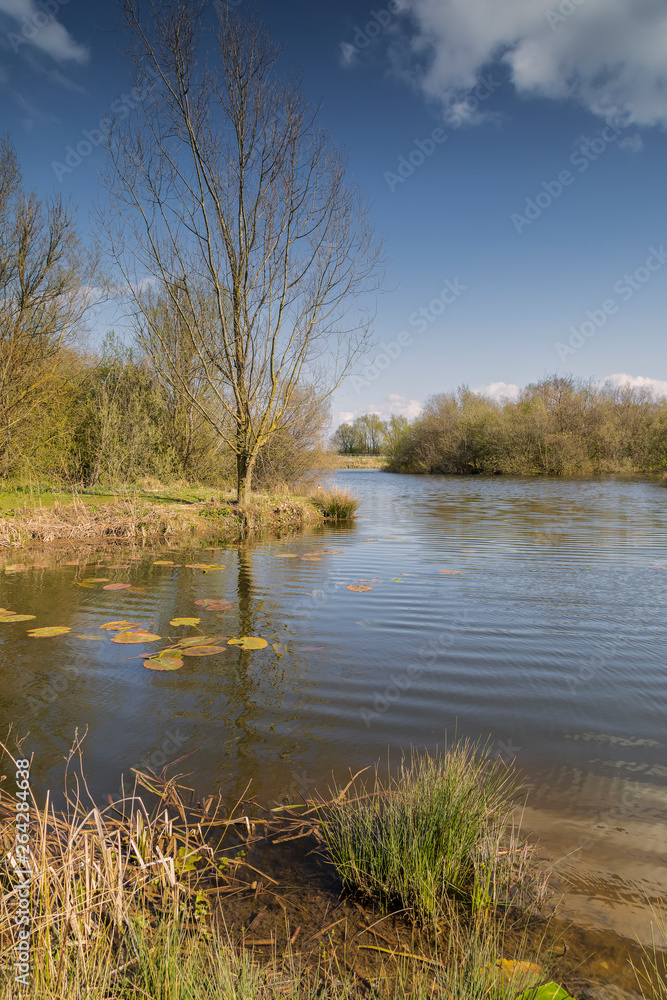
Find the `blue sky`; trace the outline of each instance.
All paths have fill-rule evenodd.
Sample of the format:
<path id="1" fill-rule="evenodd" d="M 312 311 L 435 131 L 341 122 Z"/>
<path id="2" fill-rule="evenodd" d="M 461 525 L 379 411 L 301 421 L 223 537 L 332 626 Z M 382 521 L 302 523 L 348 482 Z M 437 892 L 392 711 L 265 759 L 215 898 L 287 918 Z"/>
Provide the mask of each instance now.
<path id="1" fill-rule="evenodd" d="M 334 397 L 334 423 L 371 410 L 416 415 L 427 396 L 466 384 L 504 394 L 556 370 L 586 377 L 645 380 L 666 393 L 667 229 L 665 182 L 667 159 L 667 8 L 662 0 L 394 0 L 369 6 L 361 0 L 322 4 L 297 0 L 272 0 L 259 7 L 285 49 L 284 65 L 301 64 L 307 96 L 322 99 L 321 121 L 349 154 L 350 169 L 369 201 L 388 254 L 387 289 L 378 299 L 375 333 L 378 344 Z M 114 5 L 106 0 L 0 0 L 0 129 L 12 132 L 27 184 L 42 193 L 58 188 L 79 207 L 79 221 L 85 231 L 104 155 L 90 142 L 110 103 L 131 99 L 129 71 L 120 52 Z M 119 321 L 107 311 L 97 319 L 97 336 Z M 83 142 L 84 156 L 66 154 Z"/>

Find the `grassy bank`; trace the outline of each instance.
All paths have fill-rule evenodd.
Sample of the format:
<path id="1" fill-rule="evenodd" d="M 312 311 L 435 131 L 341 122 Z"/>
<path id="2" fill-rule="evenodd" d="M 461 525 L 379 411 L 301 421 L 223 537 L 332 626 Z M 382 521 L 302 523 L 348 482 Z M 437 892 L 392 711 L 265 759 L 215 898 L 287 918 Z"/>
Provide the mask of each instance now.
<path id="1" fill-rule="evenodd" d="M 389 785 L 375 779 L 364 793 L 354 781 L 329 800 L 263 810 L 237 801 L 227 811 L 220 797 L 200 798 L 165 775 L 137 774 L 135 787 L 103 809 L 87 798 L 80 744 L 67 763 L 68 800 L 63 810 L 38 805 L 30 793 L 30 855 L 21 872 L 18 863 L 15 783 L 25 772 L 18 753 L 3 752 L 3 770 L 9 777 L 0 794 L 0 1000 L 15 996 L 16 917 L 21 883 L 29 883 L 30 940 L 28 984 L 20 992 L 28 1000 L 140 1000 L 211 1000 L 220 996 L 234 1000 L 328 1000 L 358 997 L 469 1000 L 565 1000 L 570 995 L 585 1000 L 586 990 L 538 989 L 558 975 L 543 923 L 531 934 L 531 914 L 524 901 L 504 899 L 510 882 L 498 872 L 518 871 L 511 841 L 499 835 L 513 797 L 514 776 L 464 745 L 436 758 L 413 756 Z M 270 859 L 302 843 L 302 866 L 311 865 L 300 886 L 292 869 L 280 871 Z M 354 873 L 334 845 L 341 832 L 347 841 L 361 829 Z M 419 917 L 437 912 L 437 922 L 427 927 Z M 476 877 L 486 896 L 470 893 Z M 531 865 L 522 846 L 524 877 Z M 363 904 L 353 895 L 361 888 L 366 898 Z"/>
<path id="2" fill-rule="evenodd" d="M 238 505 L 231 494 L 226 495 L 209 488 L 162 487 L 113 493 L 74 491 L 65 492 L 46 486 L 34 486 L 30 488 L 16 487 L 0 491 L 0 546 L 15 548 L 32 544 L 68 540 L 108 541 L 112 540 L 214 538 L 236 540 L 257 532 L 296 529 L 330 520 L 348 519 L 354 516 L 356 501 L 339 491 L 318 489 L 311 498 L 286 494 L 254 494 L 249 505 Z"/>
<path id="3" fill-rule="evenodd" d="M 364 455 L 336 454 L 331 457 L 331 468 L 336 469 L 384 469 L 388 462 L 388 458 L 383 455 Z"/>

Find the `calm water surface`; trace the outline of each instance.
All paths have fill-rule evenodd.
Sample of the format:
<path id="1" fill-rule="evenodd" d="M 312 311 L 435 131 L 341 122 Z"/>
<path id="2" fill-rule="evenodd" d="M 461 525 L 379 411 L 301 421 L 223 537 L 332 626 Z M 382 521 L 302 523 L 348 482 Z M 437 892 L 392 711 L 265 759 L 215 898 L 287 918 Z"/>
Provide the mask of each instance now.
<path id="1" fill-rule="evenodd" d="M 580 925 L 649 939 L 649 901 L 666 897 L 667 796 L 666 717 L 667 490 L 657 481 L 418 477 L 350 470 L 334 477 L 363 500 L 355 524 L 211 551 L 173 548 L 159 553 L 119 550 L 97 567 L 64 551 L 40 568 L 8 569 L 0 580 L 0 606 L 37 617 L 33 623 L 0 624 L 0 718 L 30 735 L 26 745 L 35 752 L 35 780 L 43 787 L 60 784 L 62 763 L 75 729 L 88 729 L 85 758 L 91 790 L 96 794 L 117 792 L 121 774 L 147 762 L 158 771 L 166 759 L 192 753 L 183 768 L 196 788 L 239 795 L 251 778 L 254 797 L 265 802 L 299 796 L 381 758 L 397 759 L 403 746 L 434 747 L 457 735 L 488 740 L 494 754 L 518 763 L 532 789 L 523 820 L 568 880 L 562 912 Z M 193 634 L 195 629 L 169 626 L 170 618 L 197 615 L 205 635 L 262 636 L 271 644 L 266 650 L 187 659 L 178 673 L 149 672 L 135 656 L 145 647 L 115 645 L 99 625 L 124 618 L 169 637 Z M 79 580 L 97 576 L 146 588 L 140 593 L 102 591 L 103 583 L 77 587 Z M 70 634 L 50 639 L 29 639 L 26 629 L 45 625 L 70 626 Z M 203 597 L 228 599 L 236 608 L 224 614 L 210 614 L 193 603 Z M 202 560 L 225 568 L 207 573 L 185 568 L 185 563 Z M 363 582 L 371 591 L 350 592 L 347 585 Z M 176 566 L 154 566 L 159 559 L 175 560 Z"/>

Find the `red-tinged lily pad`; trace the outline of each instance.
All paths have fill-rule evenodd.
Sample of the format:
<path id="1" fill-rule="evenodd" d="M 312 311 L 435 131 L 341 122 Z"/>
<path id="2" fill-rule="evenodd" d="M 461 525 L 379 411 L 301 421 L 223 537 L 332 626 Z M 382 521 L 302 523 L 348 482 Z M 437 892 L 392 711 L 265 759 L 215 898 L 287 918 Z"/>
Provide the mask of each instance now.
<path id="1" fill-rule="evenodd" d="M 464 575 L 466 574 L 462 571 L 458 571 L 446 569 L 447 570 L 439 570 L 440 574 L 447 575 Z"/>
<path id="2" fill-rule="evenodd" d="M 200 623 L 201 619 L 197 617 L 187 618 L 186 616 L 182 618 L 175 618 L 170 621 L 170 624 L 174 626 L 185 626 L 190 625 L 194 626 Z"/>
<path id="3" fill-rule="evenodd" d="M 362 592 L 371 591 L 373 588 L 370 586 L 362 584 L 358 585 L 350 585 L 346 587 L 349 591 L 358 592 Z"/>
<path id="4" fill-rule="evenodd" d="M 101 590 L 108 591 L 116 591 L 132 589 L 130 583 L 112 583 L 104 586 Z"/>
<path id="5" fill-rule="evenodd" d="M 301 557 L 301 561 L 321 561 L 321 557 L 320 556 L 306 555 L 308 556 L 303 556 Z"/>
<path id="6" fill-rule="evenodd" d="M 161 636 L 145 632 L 122 632 L 115 636 L 111 641 L 120 644 L 135 644 L 146 642 L 151 642 L 160 640 Z"/>
<path id="7" fill-rule="evenodd" d="M 83 578 L 79 583 L 85 584 L 89 584 L 104 583 L 108 582 L 109 578 L 96 577 L 92 578 Z"/>
<path id="8" fill-rule="evenodd" d="M 69 627 L 45 627 L 36 629 L 28 630 L 28 635 L 32 637 L 49 637 L 67 633 L 71 631 Z"/>
<path id="9" fill-rule="evenodd" d="M 0 617 L 0 622 L 21 622 L 29 620 L 33 620 L 37 617 L 33 615 L 7 614 Z"/>
<path id="10" fill-rule="evenodd" d="M 219 641 L 223 641 L 223 637 L 212 637 L 200 635 L 200 636 L 185 638 L 169 647 L 171 649 L 184 649 L 189 647 L 209 644 L 213 644 Z"/>
<path id="11" fill-rule="evenodd" d="M 196 646 L 190 646 L 181 650 L 181 656 L 209 656 L 219 654 L 226 651 L 226 647 L 211 645 L 200 645 Z"/>
<path id="12" fill-rule="evenodd" d="M 208 611 L 220 611 L 233 610 L 235 606 L 228 601 L 212 599 L 204 599 L 195 601 L 196 605 L 204 607 Z"/>
<path id="13" fill-rule="evenodd" d="M 140 623 L 134 623 L 124 620 L 120 621 L 115 621 L 104 624 L 98 628 L 109 631 L 114 631 L 125 632 L 141 628 Z"/>
<path id="14" fill-rule="evenodd" d="M 172 671 L 180 669 L 184 664 L 183 659 L 173 656 L 158 655 L 144 659 L 144 666 L 149 669 L 159 671 Z"/>
<path id="15" fill-rule="evenodd" d="M 158 561 L 154 561 L 153 564 L 155 566 L 172 566 L 176 565 L 174 561 L 160 560 Z"/>
<path id="16" fill-rule="evenodd" d="M 241 637 L 239 638 L 232 638 L 228 640 L 228 645 L 236 645 L 245 650 L 253 650 L 262 649 L 268 646 L 267 640 L 256 637 Z"/>

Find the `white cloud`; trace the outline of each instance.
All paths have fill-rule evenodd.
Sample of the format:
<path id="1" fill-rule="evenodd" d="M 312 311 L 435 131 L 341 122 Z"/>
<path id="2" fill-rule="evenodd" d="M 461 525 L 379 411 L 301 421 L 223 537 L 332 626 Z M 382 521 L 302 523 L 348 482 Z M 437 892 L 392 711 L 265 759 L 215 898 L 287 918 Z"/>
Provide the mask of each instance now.
<path id="1" fill-rule="evenodd" d="M 518 397 L 520 390 L 516 384 L 512 384 L 501 381 L 497 381 L 484 386 L 477 387 L 473 390 L 475 393 L 489 397 L 495 400 L 510 399 L 515 399 Z"/>
<path id="2" fill-rule="evenodd" d="M 617 373 L 608 377 L 605 381 L 620 387 L 625 386 L 650 389 L 655 395 L 662 396 L 667 396 L 667 380 L 662 380 L 641 376 L 633 376 L 626 373 Z"/>
<path id="3" fill-rule="evenodd" d="M 624 149 L 628 149 L 632 152 L 639 153 L 643 148 L 643 141 L 639 133 L 635 133 L 626 137 L 625 137 L 619 141 L 619 146 Z"/>
<path id="4" fill-rule="evenodd" d="M 557 99 L 573 99 L 598 116 L 624 116 L 630 124 L 667 125 L 667 6 L 663 0 L 469 0 L 408 0 L 409 27 L 401 46 L 392 47 L 397 69 L 409 76 L 428 97 L 440 101 L 447 110 L 479 82 L 483 70 L 499 63 L 506 68 L 518 93 Z"/>
<path id="5" fill-rule="evenodd" d="M 8 41 L 15 52 L 19 53 L 25 45 L 32 45 L 46 53 L 58 62 L 76 62 L 82 64 L 89 60 L 89 52 L 86 46 L 79 43 L 72 37 L 64 26 L 38 6 L 36 0 L 0 0 L 0 11 L 12 18 L 15 23 L 15 29 L 7 34 Z"/>
<path id="6" fill-rule="evenodd" d="M 423 407 L 420 402 L 398 394 L 390 394 L 378 403 L 369 403 L 356 410 L 350 411 L 338 411 L 335 427 L 342 423 L 351 423 L 360 416 L 371 413 L 377 413 L 382 420 L 388 420 L 392 414 L 404 416 L 411 420 L 417 417 L 422 411 Z"/>

